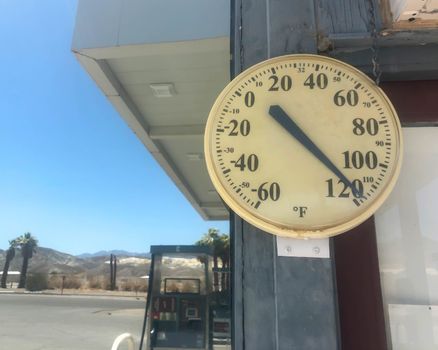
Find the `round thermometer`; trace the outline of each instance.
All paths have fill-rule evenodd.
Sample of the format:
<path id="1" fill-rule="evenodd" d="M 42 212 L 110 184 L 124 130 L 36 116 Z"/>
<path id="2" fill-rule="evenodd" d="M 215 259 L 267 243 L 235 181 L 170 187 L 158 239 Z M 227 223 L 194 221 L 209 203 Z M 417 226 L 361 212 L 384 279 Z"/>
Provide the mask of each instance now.
<path id="1" fill-rule="evenodd" d="M 205 154 L 208 171 L 216 190 L 231 209 L 248 222 L 263 230 L 277 235 L 301 238 L 320 238 L 342 233 L 358 225 L 372 215 L 388 196 L 396 181 L 401 166 L 401 127 L 395 111 L 389 100 L 379 87 L 365 75 L 353 67 L 337 60 L 317 55 L 288 55 L 267 60 L 254 66 L 237 76 L 220 94 L 210 112 L 205 133 Z"/>

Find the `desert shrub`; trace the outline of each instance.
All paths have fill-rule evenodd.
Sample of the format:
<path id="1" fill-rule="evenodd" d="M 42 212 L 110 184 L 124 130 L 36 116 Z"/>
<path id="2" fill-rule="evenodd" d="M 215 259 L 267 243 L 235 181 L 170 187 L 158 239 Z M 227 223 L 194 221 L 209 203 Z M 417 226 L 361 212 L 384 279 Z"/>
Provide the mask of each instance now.
<path id="1" fill-rule="evenodd" d="M 87 282 L 88 288 L 93 289 L 104 289 L 104 279 L 103 277 L 93 276 L 89 277 L 87 277 Z"/>
<path id="2" fill-rule="evenodd" d="M 48 289 L 60 289 L 62 284 L 62 276 L 60 276 L 56 274 L 51 274 L 48 279 Z"/>
<path id="3" fill-rule="evenodd" d="M 63 289 L 61 288 L 70 289 L 79 289 L 83 287 L 83 283 L 82 279 L 77 276 L 73 275 L 72 276 L 56 274 L 52 274 L 49 278 L 48 283 L 48 288 L 51 289 Z"/>
<path id="4" fill-rule="evenodd" d="M 120 290 L 125 291 L 145 292 L 146 292 L 147 288 L 147 287 L 144 281 L 141 281 L 130 279 L 123 281 L 120 286 Z"/>
<path id="5" fill-rule="evenodd" d="M 80 289 L 82 286 L 82 280 L 76 276 L 66 276 L 65 280 L 64 281 L 64 288 L 67 289 Z"/>
<path id="6" fill-rule="evenodd" d="M 48 278 L 46 274 L 40 273 L 35 273 L 27 276 L 26 285 L 26 289 L 30 291 L 40 291 L 46 289 L 48 289 Z"/>
<path id="7" fill-rule="evenodd" d="M 103 289 L 107 290 L 111 290 L 111 283 L 109 278 L 104 278 L 104 281 L 102 283 Z M 117 285 L 116 288 L 117 290 Z"/>
<path id="8" fill-rule="evenodd" d="M 146 284 L 142 284 L 139 289 L 139 292 L 143 292 L 146 293 L 148 289 L 148 285 Z"/>
<path id="9" fill-rule="evenodd" d="M 121 283 L 120 288 L 123 291 L 135 291 L 136 287 L 135 282 L 128 280 L 126 280 Z"/>

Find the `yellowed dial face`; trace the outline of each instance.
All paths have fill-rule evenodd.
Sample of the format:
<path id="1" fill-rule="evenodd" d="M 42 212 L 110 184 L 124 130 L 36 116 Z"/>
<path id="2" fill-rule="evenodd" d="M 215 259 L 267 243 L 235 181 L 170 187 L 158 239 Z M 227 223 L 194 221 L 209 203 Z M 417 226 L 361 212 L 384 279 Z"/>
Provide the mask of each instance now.
<path id="1" fill-rule="evenodd" d="M 401 158 L 401 128 L 394 109 L 386 96 L 371 80 L 358 70 L 337 60 L 315 55 L 289 55 L 268 60 L 249 69 L 238 76 L 226 87 L 217 99 L 209 115 L 205 136 L 205 148 L 207 167 L 213 183 L 218 192 L 231 209 L 248 222 L 270 233 L 285 236 L 303 238 L 320 238 L 342 233 L 361 223 L 374 213 L 391 191 L 400 170 Z"/>

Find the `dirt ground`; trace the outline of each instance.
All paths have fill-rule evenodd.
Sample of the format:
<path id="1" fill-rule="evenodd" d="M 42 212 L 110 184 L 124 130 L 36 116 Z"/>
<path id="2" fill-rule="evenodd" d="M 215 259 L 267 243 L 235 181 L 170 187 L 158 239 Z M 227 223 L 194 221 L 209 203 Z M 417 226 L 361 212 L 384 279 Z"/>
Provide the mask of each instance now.
<path id="1" fill-rule="evenodd" d="M 147 294 L 142 292 L 126 291 L 115 291 L 92 289 L 63 289 L 65 290 L 58 289 L 54 289 L 46 290 L 35 292 L 31 292 L 24 289 L 12 288 L 5 289 L 0 289 L 0 293 L 36 294 L 59 295 L 73 295 L 96 296 L 108 296 L 129 297 L 146 298 Z"/>

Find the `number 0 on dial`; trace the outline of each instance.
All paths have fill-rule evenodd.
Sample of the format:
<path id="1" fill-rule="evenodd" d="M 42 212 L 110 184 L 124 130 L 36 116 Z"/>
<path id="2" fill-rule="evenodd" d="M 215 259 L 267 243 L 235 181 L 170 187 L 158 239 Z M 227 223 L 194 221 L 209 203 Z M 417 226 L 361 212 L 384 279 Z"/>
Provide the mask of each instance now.
<path id="1" fill-rule="evenodd" d="M 387 97 L 375 83 L 358 70 L 337 60 L 315 55 L 289 55 L 268 60 L 252 67 L 235 78 L 220 94 L 210 112 L 205 133 L 205 150 L 208 172 L 217 191 L 229 207 L 245 220 L 263 230 L 277 235 L 301 238 L 320 238 L 342 233 L 358 225 L 372 215 L 388 196 L 394 185 L 401 166 L 401 128 L 395 110 Z"/>

